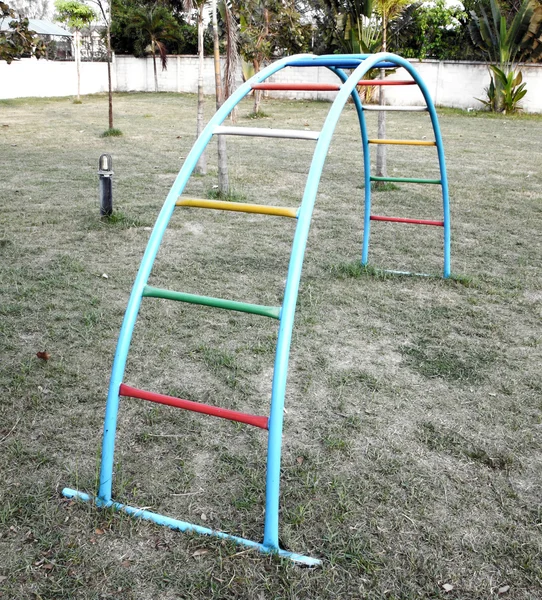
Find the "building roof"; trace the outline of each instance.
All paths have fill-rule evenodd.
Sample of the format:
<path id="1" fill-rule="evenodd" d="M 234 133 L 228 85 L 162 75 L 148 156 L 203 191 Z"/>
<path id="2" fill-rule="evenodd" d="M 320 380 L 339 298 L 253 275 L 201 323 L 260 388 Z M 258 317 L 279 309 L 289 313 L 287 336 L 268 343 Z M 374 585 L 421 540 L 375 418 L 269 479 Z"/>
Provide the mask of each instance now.
<path id="1" fill-rule="evenodd" d="M 29 30 L 34 32 L 39 35 L 61 36 L 66 37 L 72 37 L 73 34 L 61 27 L 47 20 L 29 19 Z M 0 19 L 0 31 L 10 31 L 9 23 L 14 19 L 7 17 L 9 18 Z"/>

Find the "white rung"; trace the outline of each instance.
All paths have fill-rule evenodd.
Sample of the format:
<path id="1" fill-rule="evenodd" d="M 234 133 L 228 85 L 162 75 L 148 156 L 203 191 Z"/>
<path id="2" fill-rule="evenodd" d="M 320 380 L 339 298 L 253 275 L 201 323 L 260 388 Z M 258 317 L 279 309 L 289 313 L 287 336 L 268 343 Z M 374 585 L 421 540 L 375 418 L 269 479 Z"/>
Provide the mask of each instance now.
<path id="1" fill-rule="evenodd" d="M 410 111 L 417 112 L 428 111 L 427 106 L 403 106 L 381 105 L 363 105 L 363 109 L 367 111 Z"/>
<path id="2" fill-rule="evenodd" d="M 318 140 L 320 133 L 319 131 L 303 130 L 276 129 L 268 128 L 240 127 L 216 126 L 213 132 L 216 135 L 231 135 L 248 136 L 261 137 L 282 138 L 295 139 Z"/>

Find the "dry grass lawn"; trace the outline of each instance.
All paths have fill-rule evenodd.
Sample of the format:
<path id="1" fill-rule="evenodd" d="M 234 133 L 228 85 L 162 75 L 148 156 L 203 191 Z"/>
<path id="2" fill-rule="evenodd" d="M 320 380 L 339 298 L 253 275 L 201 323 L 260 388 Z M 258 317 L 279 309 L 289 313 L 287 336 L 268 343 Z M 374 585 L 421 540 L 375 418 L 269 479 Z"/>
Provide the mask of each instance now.
<path id="1" fill-rule="evenodd" d="M 542 595 L 542 379 L 541 375 L 542 237 L 542 117 L 500 117 L 443 110 L 440 115 L 451 187 L 453 280 L 442 281 L 441 229 L 374 222 L 370 254 L 371 266 L 432 273 L 431 278 L 387 276 L 359 269 L 362 225 L 362 161 L 355 112 L 350 105 L 344 112 L 326 164 L 309 239 L 294 332 L 286 406 L 281 497 L 281 538 L 286 548 L 322 558 L 324 567 L 312 571 L 211 539 L 182 534 L 64 499 L 59 492 L 66 486 L 95 493 L 104 407 L 113 353 L 127 299 L 152 226 L 168 190 L 194 140 L 196 99 L 189 95 L 124 94 L 115 97 L 116 124 L 125 134 L 120 138 L 99 138 L 106 125 L 106 98 L 97 95 L 76 106 L 67 99 L 0 101 L 0 599 L 277 599 L 540 599 Z M 255 539 L 262 535 L 266 435 L 263 431 L 128 398 L 120 404 L 114 499 Z M 130 385 L 259 414 L 268 413 L 277 323 L 260 317 L 146 298 L 136 327 L 125 381 Z M 211 211 L 178 209 L 164 240 L 149 284 L 177 290 L 270 305 L 281 302 L 294 225 L 291 220 Z M 230 172 L 236 199 L 289 206 L 299 205 L 314 144 L 302 141 L 229 138 Z M 439 186 L 402 185 L 374 195 L 375 214 L 427 218 L 440 217 Z M 319 129 L 330 104 L 268 101 L 261 126 Z M 434 148 L 389 148 L 391 175 L 432 178 L 438 173 Z M 113 155 L 115 218 L 105 223 L 98 218 L 97 161 L 103 151 Z M 431 138 L 427 114 L 391 114 L 388 118 L 388 137 Z M 210 146 L 208 175 L 192 178 L 186 191 L 205 198 L 216 184 L 216 146 Z M 240 110 L 240 124 L 249 124 L 250 101 Z M 35 357 L 46 349 L 49 361 Z M 377 115 L 369 114 L 373 132 Z"/>

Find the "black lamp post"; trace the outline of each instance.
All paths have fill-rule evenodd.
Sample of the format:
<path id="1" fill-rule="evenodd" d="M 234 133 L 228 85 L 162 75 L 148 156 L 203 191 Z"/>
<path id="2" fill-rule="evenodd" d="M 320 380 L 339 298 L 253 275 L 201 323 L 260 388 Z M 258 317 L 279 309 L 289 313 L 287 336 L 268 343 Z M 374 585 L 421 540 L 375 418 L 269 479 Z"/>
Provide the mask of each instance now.
<path id="1" fill-rule="evenodd" d="M 99 179 L 100 207 L 100 215 L 103 217 L 108 217 L 112 215 L 113 209 L 112 186 L 112 178 L 113 174 L 112 159 L 111 155 L 105 153 L 100 156 L 99 163 L 99 171 L 98 169 Z"/>

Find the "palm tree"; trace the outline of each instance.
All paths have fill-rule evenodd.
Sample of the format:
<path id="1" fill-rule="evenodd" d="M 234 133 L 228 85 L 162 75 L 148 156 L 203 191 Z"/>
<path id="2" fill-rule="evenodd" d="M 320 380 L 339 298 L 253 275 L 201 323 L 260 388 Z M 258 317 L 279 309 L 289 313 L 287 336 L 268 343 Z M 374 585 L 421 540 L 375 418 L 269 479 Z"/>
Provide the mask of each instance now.
<path id="1" fill-rule="evenodd" d="M 169 10 L 165 7 L 156 3 L 149 7 L 143 7 L 135 11 L 132 24 L 131 22 L 129 29 L 134 29 L 140 33 L 144 44 L 148 45 L 153 58 L 153 63 L 155 87 L 155 92 L 158 92 L 158 83 L 156 59 L 157 50 L 160 57 L 163 70 L 167 69 L 167 50 L 165 42 L 174 38 L 174 32 L 177 24 Z"/>

